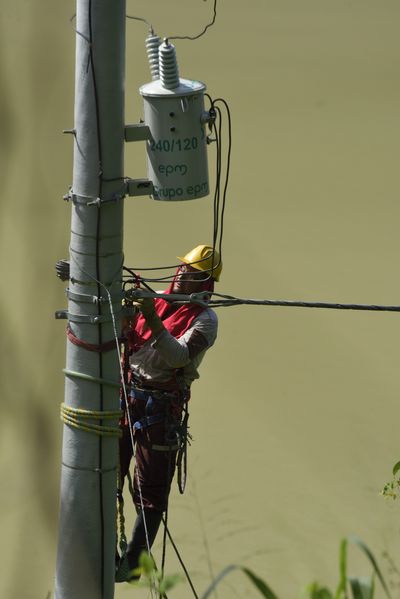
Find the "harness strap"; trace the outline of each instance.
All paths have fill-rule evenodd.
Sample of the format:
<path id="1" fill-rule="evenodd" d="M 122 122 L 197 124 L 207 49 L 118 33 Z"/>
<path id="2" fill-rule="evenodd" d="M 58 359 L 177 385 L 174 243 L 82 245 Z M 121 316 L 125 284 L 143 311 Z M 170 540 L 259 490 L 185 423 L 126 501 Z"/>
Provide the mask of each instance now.
<path id="1" fill-rule="evenodd" d="M 156 414 L 158 415 L 146 416 L 135 422 L 134 421 L 133 427 L 137 430 L 143 430 L 148 427 L 154 424 L 164 421 L 165 417 L 165 414 Z"/>
<path id="2" fill-rule="evenodd" d="M 184 415 L 181 426 L 180 444 L 178 453 L 177 458 L 177 477 L 178 487 L 180 494 L 184 493 L 186 484 L 187 476 L 187 448 L 188 444 L 192 438 L 188 430 L 188 425 L 189 415 L 187 401 L 184 407 Z"/>
<path id="3" fill-rule="evenodd" d="M 175 451 L 179 449 L 179 445 L 178 444 L 172 445 L 161 445 L 153 444 L 152 447 L 153 450 L 158 451 Z"/>

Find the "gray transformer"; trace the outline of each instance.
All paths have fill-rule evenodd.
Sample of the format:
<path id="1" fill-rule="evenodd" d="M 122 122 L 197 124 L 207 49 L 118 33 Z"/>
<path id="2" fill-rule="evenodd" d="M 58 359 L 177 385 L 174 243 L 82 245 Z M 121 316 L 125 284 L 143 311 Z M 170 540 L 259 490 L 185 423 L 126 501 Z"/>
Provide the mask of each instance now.
<path id="1" fill-rule="evenodd" d="M 209 187 L 207 153 L 207 138 L 205 128 L 209 116 L 204 107 L 204 93 L 207 87 L 201 82 L 178 78 L 179 84 L 168 90 L 159 78 L 139 88 L 144 101 L 144 120 L 150 130 L 151 138 L 147 141 L 148 175 L 153 184 L 154 189 L 153 198 L 164 201 L 190 200 L 203 197 L 209 194 Z"/>

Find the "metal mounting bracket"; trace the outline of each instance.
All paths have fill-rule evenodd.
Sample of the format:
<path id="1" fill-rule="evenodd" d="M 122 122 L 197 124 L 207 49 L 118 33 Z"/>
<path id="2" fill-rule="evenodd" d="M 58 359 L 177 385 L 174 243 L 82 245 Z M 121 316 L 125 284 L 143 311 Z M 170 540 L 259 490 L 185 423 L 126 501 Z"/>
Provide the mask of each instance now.
<path id="1" fill-rule="evenodd" d="M 145 141 L 151 139 L 151 135 L 150 128 L 144 123 L 137 124 L 125 125 L 124 133 L 125 141 L 128 142 Z"/>
<path id="2" fill-rule="evenodd" d="M 154 189 L 152 181 L 145 179 L 128 179 L 126 182 L 126 189 L 127 195 L 132 196 L 136 196 L 151 195 L 154 193 Z"/>
<path id="3" fill-rule="evenodd" d="M 65 310 L 59 310 L 55 312 L 55 319 L 65 319 L 71 322 L 83 323 L 92 324 L 100 324 L 113 321 L 113 318 L 111 314 L 99 315 L 89 315 L 73 314 Z M 120 310 L 118 313 L 114 313 L 115 318 L 118 318 L 120 314 Z"/>
<path id="4" fill-rule="evenodd" d="M 57 310 L 55 313 L 55 319 L 59 320 L 64 319 L 68 319 L 68 311 L 64 309 L 65 310 Z"/>

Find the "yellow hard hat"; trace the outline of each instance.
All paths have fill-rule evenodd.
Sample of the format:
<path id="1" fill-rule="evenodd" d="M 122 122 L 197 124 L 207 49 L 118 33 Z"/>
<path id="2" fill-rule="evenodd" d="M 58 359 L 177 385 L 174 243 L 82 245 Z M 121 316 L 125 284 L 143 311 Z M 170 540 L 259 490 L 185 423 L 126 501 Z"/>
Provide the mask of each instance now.
<path id="1" fill-rule="evenodd" d="M 184 257 L 178 257 L 178 259 L 198 270 L 205 271 L 209 271 L 212 277 L 215 281 L 219 281 L 220 276 L 222 269 L 222 262 L 219 253 L 210 246 L 208 245 L 199 245 L 186 254 Z"/>

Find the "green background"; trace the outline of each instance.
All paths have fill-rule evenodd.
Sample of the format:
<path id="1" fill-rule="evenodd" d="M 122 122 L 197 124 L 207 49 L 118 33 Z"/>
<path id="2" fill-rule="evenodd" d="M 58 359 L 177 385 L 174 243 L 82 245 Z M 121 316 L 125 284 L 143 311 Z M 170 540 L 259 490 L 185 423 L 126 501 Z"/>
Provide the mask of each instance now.
<path id="1" fill-rule="evenodd" d="M 223 247 L 224 271 L 218 290 L 243 297 L 400 304 L 398 261 L 400 118 L 400 3 L 396 0 L 220 0 L 216 24 L 199 41 L 176 41 L 181 76 L 204 81 L 213 97 L 223 96 L 231 105 L 234 141 Z M 338 543 L 342 535 L 357 534 L 380 556 L 385 549 L 397 560 L 399 545 L 398 507 L 378 496 L 399 454 L 398 431 L 398 346 L 400 315 L 264 307 L 219 308 L 219 341 L 206 357 L 191 402 L 191 428 L 190 473 L 186 496 L 171 495 L 170 526 L 200 593 L 208 585 L 210 559 L 214 573 L 232 562 L 248 566 L 264 578 L 281 597 L 297 597 L 302 587 L 315 578 L 332 585 L 336 580 Z M 0 463 L 1 467 L 1 598 L 44 599 L 53 586 L 57 526 L 62 427 L 58 415 L 64 391 L 65 323 L 54 321 L 53 312 L 66 306 L 64 286 L 54 275 L 55 260 L 68 256 L 70 209 L 62 198 L 72 180 L 72 142 L 61 130 L 73 127 L 74 55 L 73 2 L 4 0 L 0 25 L 0 144 L 1 371 Z M 126 200 L 124 241 L 125 263 L 132 266 L 170 264 L 194 245 L 212 240 L 212 198 L 173 204 L 131 198 Z M 128 13 L 149 18 L 159 35 L 196 34 L 211 17 L 212 0 L 127 0 Z M 144 47 L 145 25 L 127 21 L 126 122 L 137 122 L 143 113 L 138 87 L 150 79 Z M 146 177 L 144 143 L 126 147 L 126 176 Z M 218 592 L 219 598 L 257 595 L 237 573 Z M 120 584 L 115 597 L 147 596 Z M 367 574 L 369 566 L 354 554 L 354 572 Z M 169 572 L 180 571 L 170 549 L 166 565 Z M 182 599 L 191 595 L 183 583 L 171 596 Z M 214 146 L 209 149 L 211 183 L 214 179 Z"/>

